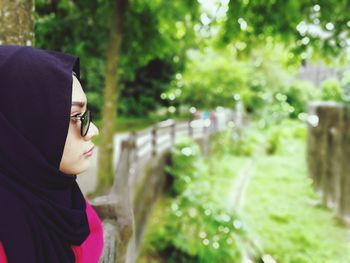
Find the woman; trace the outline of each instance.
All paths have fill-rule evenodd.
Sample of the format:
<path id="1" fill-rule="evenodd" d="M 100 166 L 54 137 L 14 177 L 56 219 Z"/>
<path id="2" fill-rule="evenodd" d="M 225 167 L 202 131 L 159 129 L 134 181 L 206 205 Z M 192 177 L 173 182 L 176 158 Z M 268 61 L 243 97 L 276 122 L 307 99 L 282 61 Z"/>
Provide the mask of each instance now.
<path id="1" fill-rule="evenodd" d="M 0 47 L 0 263 L 77 262 L 97 263 L 102 253 L 103 241 L 103 234 L 101 221 L 82 193 L 76 181 L 76 176 L 86 170 L 89 164 L 91 152 L 84 154 L 94 146 L 90 138 L 99 134 L 97 127 L 90 122 L 91 118 L 87 105 L 87 100 L 79 81 L 80 75 L 79 58 L 53 51 L 47 51 L 30 47 L 10 45 Z"/>

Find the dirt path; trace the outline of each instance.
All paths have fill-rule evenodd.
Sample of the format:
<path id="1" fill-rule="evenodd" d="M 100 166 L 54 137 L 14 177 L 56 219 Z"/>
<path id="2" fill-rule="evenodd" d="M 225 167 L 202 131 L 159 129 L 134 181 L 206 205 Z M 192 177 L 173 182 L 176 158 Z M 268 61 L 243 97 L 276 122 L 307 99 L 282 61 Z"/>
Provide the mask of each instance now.
<path id="1" fill-rule="evenodd" d="M 230 202 L 230 208 L 239 211 L 242 206 L 245 190 L 249 182 L 251 176 L 254 171 L 255 165 L 255 161 L 252 157 L 246 165 L 240 172 L 237 178 L 232 182 L 231 189 L 231 193 L 228 199 L 228 200 L 232 200 Z"/>

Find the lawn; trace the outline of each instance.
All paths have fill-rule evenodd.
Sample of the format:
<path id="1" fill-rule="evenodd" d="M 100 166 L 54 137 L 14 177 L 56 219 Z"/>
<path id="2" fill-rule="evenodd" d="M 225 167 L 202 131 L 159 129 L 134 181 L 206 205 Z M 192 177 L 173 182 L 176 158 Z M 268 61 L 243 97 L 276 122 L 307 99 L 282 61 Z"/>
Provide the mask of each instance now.
<path id="1" fill-rule="evenodd" d="M 247 246 L 245 240 L 257 240 L 257 245 L 260 256 L 269 254 L 275 261 L 266 262 L 293 263 L 350 263 L 350 237 L 349 230 L 335 216 L 333 212 L 322 205 L 320 197 L 313 191 L 312 181 L 308 176 L 305 155 L 305 129 L 299 124 L 284 124 L 276 137 L 274 126 L 272 133 L 258 131 L 259 135 L 265 138 L 266 145 L 261 144 L 260 151 L 255 152 L 253 160 L 250 156 L 240 156 L 229 154 L 229 143 L 222 144 L 220 148 L 225 148 L 224 155 L 214 155 L 208 160 L 201 158 L 193 159 L 189 164 L 184 155 L 177 161 L 177 168 L 178 180 L 189 175 L 186 167 L 191 166 L 191 162 L 195 162 L 198 179 L 189 182 L 185 189 L 184 193 L 191 191 L 192 195 L 187 197 L 185 205 L 178 201 L 178 197 L 165 196 L 155 207 L 149 222 L 144 245 L 139 262 L 234 262 L 241 262 L 242 254 L 241 246 L 248 251 L 255 248 Z M 238 212 L 236 220 L 241 220 L 245 230 L 240 232 L 228 225 L 229 232 L 241 235 L 236 242 L 220 246 L 218 253 L 210 251 L 209 247 L 205 248 L 200 236 L 190 234 L 190 229 L 206 229 L 206 233 L 211 232 L 213 240 L 208 238 L 209 245 L 216 239 L 229 241 L 229 238 L 214 229 L 218 222 L 200 214 L 189 218 L 185 216 L 187 210 L 197 209 L 208 204 L 214 205 L 229 214 L 232 208 Z M 246 169 L 252 163 L 252 169 L 245 175 L 249 177 L 239 207 L 232 206 L 234 202 L 232 193 L 237 190 L 236 183 Z M 172 216 L 171 211 L 175 201 L 178 210 L 178 204 L 182 204 L 181 216 Z M 273 154 L 268 154 L 261 149 L 271 149 L 267 146 L 272 143 L 277 147 Z M 226 261 L 215 257 L 227 253 Z M 168 244 L 167 254 L 162 248 L 163 244 Z M 235 254 L 230 254 L 230 251 L 239 251 L 235 259 Z M 221 217 L 219 211 L 215 218 Z M 246 140 L 241 142 L 250 145 Z M 178 258 L 173 261 L 169 258 Z"/>
<path id="2" fill-rule="evenodd" d="M 350 263 L 350 248 L 349 231 L 335 217 L 331 211 L 320 205 L 320 199 L 313 190 L 312 181 L 308 178 L 305 157 L 305 144 L 300 141 L 294 141 L 294 150 L 288 153 L 274 156 L 261 156 L 257 161 L 254 173 L 247 190 L 243 211 L 245 221 L 257 234 L 266 252 L 272 255 L 278 262 L 289 263 Z"/>

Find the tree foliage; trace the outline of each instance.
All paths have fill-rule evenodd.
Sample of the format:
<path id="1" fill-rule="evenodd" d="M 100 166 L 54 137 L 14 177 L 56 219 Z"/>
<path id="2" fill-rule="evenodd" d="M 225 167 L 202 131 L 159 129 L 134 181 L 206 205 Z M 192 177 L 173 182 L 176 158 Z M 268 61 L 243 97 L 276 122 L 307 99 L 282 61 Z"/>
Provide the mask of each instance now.
<path id="1" fill-rule="evenodd" d="M 183 69 L 185 51 L 190 47 L 195 46 L 195 38 L 193 30 L 193 21 L 197 19 L 198 11 L 198 3 L 194 1 L 153 1 L 135 0 L 130 2 L 125 24 L 126 25 L 120 60 L 120 80 L 123 89 L 120 98 L 119 111 L 124 114 L 145 114 L 145 109 L 150 110 L 164 102 L 159 97 L 159 90 L 167 89 L 170 80 L 174 78 L 174 73 Z M 78 55 L 81 59 L 81 65 L 83 84 L 87 91 L 87 95 L 92 108 L 97 114 L 103 101 L 102 96 L 104 64 L 110 28 L 110 21 L 113 1 L 74 0 L 76 1 L 60 0 L 56 1 L 36 0 L 36 47 L 59 50 Z M 160 72 L 156 75 L 143 73 L 154 69 L 157 63 L 162 64 Z M 157 81 L 161 86 L 155 85 Z M 141 91 L 142 95 L 136 96 Z"/>
<path id="2" fill-rule="evenodd" d="M 189 52 L 189 61 L 183 75 L 179 74 L 176 82 L 173 83 L 174 88 L 169 92 L 168 97 L 172 95 L 181 103 L 200 108 L 211 109 L 220 106 L 234 108 L 237 101 L 239 100 L 243 101 L 246 110 L 250 112 L 257 112 L 274 100 L 274 94 L 282 91 L 284 87 L 288 86 L 291 78 L 290 75 L 295 69 L 287 70 L 284 66 L 284 55 L 285 51 L 280 47 L 272 50 L 266 49 L 255 50 L 248 59 L 244 60 L 239 59 L 234 53 L 227 49 L 219 51 L 209 49 L 205 52 L 199 52 L 195 51 Z M 272 53 L 277 54 L 273 58 Z"/>
<path id="3" fill-rule="evenodd" d="M 339 81 L 335 79 L 328 79 L 324 81 L 323 81 L 321 85 L 321 99 L 324 100 L 328 100 L 341 102 L 342 101 L 341 94 L 341 87 Z"/>
<path id="4" fill-rule="evenodd" d="M 313 52 L 319 52 L 326 56 L 335 56 L 342 52 L 348 44 L 347 39 L 350 27 L 350 14 L 344 11 L 350 7 L 350 2 L 346 1 L 328 0 L 321 0 L 317 1 L 313 0 L 300 1 L 290 0 L 279 0 L 275 1 L 269 0 L 252 1 L 246 0 L 230 0 L 228 5 L 227 18 L 220 33 L 220 39 L 224 44 L 234 43 L 238 40 L 246 42 L 247 50 L 251 50 L 255 45 L 264 45 L 265 39 L 274 39 L 274 41 L 287 43 L 296 54 L 300 54 L 302 59 L 306 58 Z"/>

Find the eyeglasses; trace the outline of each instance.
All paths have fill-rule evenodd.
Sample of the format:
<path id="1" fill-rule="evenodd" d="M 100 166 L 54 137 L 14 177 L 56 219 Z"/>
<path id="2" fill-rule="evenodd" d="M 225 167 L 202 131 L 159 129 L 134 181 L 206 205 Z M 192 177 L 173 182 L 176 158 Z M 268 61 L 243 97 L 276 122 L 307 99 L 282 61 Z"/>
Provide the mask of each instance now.
<path id="1" fill-rule="evenodd" d="M 88 132 L 90 125 L 90 124 L 92 120 L 92 116 L 91 111 L 87 109 L 83 114 L 82 116 L 73 116 L 70 118 L 74 121 L 80 120 L 80 132 L 82 137 L 86 136 L 86 135 Z"/>

